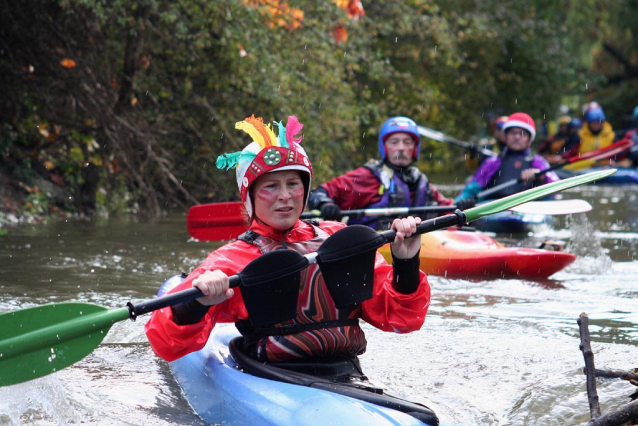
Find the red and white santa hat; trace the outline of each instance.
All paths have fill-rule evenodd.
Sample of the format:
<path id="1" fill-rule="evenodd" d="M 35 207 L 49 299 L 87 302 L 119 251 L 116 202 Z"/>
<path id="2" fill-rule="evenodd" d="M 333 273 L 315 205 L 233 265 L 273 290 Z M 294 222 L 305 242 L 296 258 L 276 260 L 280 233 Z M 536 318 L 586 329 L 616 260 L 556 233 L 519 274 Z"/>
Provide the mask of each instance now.
<path id="1" fill-rule="evenodd" d="M 536 134 L 536 130 L 534 121 L 528 114 L 521 112 L 517 112 L 510 115 L 508 119 L 503 126 L 504 133 L 508 129 L 514 127 L 521 128 L 528 131 L 531 135 L 530 142 L 534 140 Z"/>

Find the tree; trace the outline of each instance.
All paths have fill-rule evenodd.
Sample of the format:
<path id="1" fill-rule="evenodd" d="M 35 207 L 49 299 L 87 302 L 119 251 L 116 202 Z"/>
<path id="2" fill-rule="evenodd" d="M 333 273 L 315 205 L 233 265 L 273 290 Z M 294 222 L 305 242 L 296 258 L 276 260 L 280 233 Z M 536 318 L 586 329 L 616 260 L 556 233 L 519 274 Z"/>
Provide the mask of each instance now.
<path id="1" fill-rule="evenodd" d="M 405 0 L 398 2 L 364 1 L 365 13 L 358 1 L 219 0 L 214 2 L 196 0 L 29 0 L 2 3 L 0 29 L 0 72 L 4 81 L 0 107 L 3 137 L 0 141 L 0 169 L 25 182 L 30 176 L 56 183 L 67 208 L 87 211 L 128 209 L 155 216 L 169 206 L 236 198 L 234 176 L 214 169 L 216 156 L 241 149 L 247 142 L 233 124 L 252 114 L 279 121 L 294 113 L 304 125 L 304 143 L 315 165 L 316 179 L 319 183 L 376 155 L 376 140 L 381 123 L 391 115 L 403 115 L 461 138 L 475 135 L 490 114 L 524 110 L 539 118 L 556 110 L 561 96 L 576 87 L 578 63 L 570 52 L 569 22 L 578 22 L 580 15 L 548 0 L 503 3 L 496 0 Z M 424 149 L 440 158 L 453 159 L 445 144 L 424 142 Z M 425 168 L 435 167 L 423 155 Z"/>

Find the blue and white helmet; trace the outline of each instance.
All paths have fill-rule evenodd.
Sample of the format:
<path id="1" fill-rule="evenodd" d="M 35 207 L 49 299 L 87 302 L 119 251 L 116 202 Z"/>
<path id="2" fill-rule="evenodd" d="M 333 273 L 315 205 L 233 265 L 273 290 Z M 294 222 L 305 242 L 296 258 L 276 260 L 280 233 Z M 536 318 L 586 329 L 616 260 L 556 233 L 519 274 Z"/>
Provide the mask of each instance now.
<path id="1" fill-rule="evenodd" d="M 582 121 L 578 118 L 572 118 L 568 126 L 569 129 L 574 128 L 580 129 L 582 126 Z"/>
<path id="2" fill-rule="evenodd" d="M 606 117 L 602 108 L 598 107 L 599 108 L 592 108 L 588 110 L 585 114 L 585 121 L 589 123 L 590 122 L 598 122 L 603 123 L 606 119 Z"/>
<path id="3" fill-rule="evenodd" d="M 379 147 L 379 153 L 383 161 L 386 159 L 386 155 L 384 143 L 391 134 L 402 132 L 411 135 L 416 144 L 413 154 L 413 160 L 417 161 L 420 153 L 420 136 L 417 124 L 412 119 L 405 117 L 400 116 L 396 117 L 393 117 L 387 120 L 382 126 L 379 135 L 378 143 Z"/>
<path id="4" fill-rule="evenodd" d="M 638 121 L 638 106 L 636 106 L 633 111 L 633 113 L 632 117 L 634 122 Z"/>

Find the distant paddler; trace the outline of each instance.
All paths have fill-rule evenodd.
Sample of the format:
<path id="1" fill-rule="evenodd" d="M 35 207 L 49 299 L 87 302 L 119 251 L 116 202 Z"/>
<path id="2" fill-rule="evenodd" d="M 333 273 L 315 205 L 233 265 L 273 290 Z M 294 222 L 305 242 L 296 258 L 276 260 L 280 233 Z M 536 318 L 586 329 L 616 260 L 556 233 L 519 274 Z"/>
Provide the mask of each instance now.
<path id="1" fill-rule="evenodd" d="M 407 117 L 394 117 L 387 120 L 381 128 L 378 140 L 378 148 L 380 159 L 369 161 L 364 165 L 320 185 L 310 193 L 309 208 L 320 210 L 324 220 L 340 220 L 342 210 L 394 207 L 417 207 L 429 205 L 451 206 L 453 201 L 443 196 L 421 171 L 413 163 L 419 159 L 421 140 L 418 127 L 414 120 Z M 363 224 L 379 230 L 388 229 L 393 218 L 373 217 L 361 217 L 349 219 L 349 224 Z M 458 206 L 461 210 L 471 207 L 475 204 L 470 201 Z"/>

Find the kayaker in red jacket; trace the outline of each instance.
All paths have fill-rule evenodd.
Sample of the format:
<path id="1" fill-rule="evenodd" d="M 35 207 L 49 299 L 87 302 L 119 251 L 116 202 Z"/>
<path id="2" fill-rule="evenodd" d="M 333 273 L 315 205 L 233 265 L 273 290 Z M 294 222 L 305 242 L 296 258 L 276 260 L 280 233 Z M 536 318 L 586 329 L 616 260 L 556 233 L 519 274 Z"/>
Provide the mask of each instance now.
<path id="1" fill-rule="evenodd" d="M 430 288 L 426 276 L 419 268 L 420 237 L 413 234 L 421 219 L 412 217 L 394 220 L 392 227 L 398 234 L 392 246 L 394 266 L 390 265 L 377 252 L 374 267 L 373 298 L 352 307 L 336 309 L 318 265 L 311 265 L 302 272 L 297 312 L 293 319 L 276 325 L 277 335 L 263 336 L 264 330 L 252 328 L 241 290 L 229 288 L 229 276 L 236 274 L 250 262 L 265 253 L 282 248 L 294 250 L 303 254 L 316 251 L 327 237 L 346 226 L 338 222 L 324 221 L 313 223 L 299 220 L 308 198 L 312 174 L 312 167 L 297 135 L 303 127 L 294 116 L 290 116 L 286 127 L 279 123 L 279 137 L 259 119 L 253 116 L 235 125 L 250 135 L 254 140 L 240 153 L 226 154 L 218 159 L 217 166 L 228 169 L 237 166 L 237 181 L 250 223 L 249 230 L 237 240 L 212 252 L 173 292 L 193 287 L 199 288 L 206 296 L 189 302 L 155 311 L 144 328 L 155 354 L 169 362 L 203 348 L 216 323 L 235 323 L 246 339 L 252 339 L 251 353 L 257 360 L 274 362 L 316 359 L 335 356 L 357 356 L 366 350 L 365 336 L 358 323 L 359 318 L 382 330 L 405 333 L 420 329 L 430 303 Z"/>
<path id="2" fill-rule="evenodd" d="M 417 125 L 412 119 L 405 117 L 394 117 L 387 120 L 380 130 L 378 147 L 381 160 L 372 160 L 358 168 L 324 183 L 311 192 L 309 203 L 309 209 L 320 209 L 323 219 L 332 220 L 341 220 L 341 210 L 390 207 L 419 207 L 429 205 L 452 205 L 453 201 L 443 196 L 421 171 L 413 165 L 420 153 L 420 136 Z M 387 229 L 392 221 L 376 217 L 349 218 L 349 224 L 363 224 L 378 229 Z M 470 200 L 464 200 L 464 204 L 458 207 L 463 210 L 474 205 Z"/>

